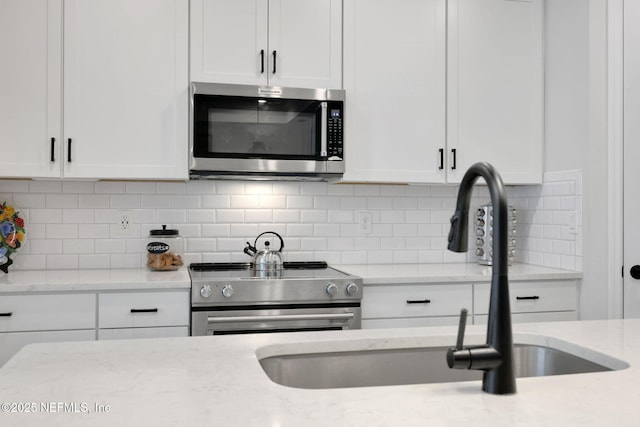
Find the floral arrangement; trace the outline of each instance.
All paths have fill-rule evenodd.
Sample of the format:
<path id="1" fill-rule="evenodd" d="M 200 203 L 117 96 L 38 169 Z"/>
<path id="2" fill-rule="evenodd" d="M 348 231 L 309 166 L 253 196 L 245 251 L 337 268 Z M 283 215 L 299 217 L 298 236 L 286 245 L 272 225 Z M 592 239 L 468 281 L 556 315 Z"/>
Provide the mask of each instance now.
<path id="1" fill-rule="evenodd" d="M 25 223 L 23 218 L 19 216 L 19 212 L 12 206 L 8 205 L 5 200 L 0 207 L 0 269 L 7 274 L 8 268 L 13 262 L 9 256 L 16 252 L 21 246 L 25 238 Z"/>

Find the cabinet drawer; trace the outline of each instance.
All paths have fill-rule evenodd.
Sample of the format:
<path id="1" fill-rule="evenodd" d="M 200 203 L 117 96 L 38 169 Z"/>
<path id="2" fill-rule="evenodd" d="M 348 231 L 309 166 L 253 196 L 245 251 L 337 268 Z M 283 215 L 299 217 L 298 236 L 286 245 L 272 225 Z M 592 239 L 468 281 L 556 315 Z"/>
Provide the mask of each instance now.
<path id="1" fill-rule="evenodd" d="M 88 329 L 86 330 L 50 331 L 42 332 L 20 332 L 0 333 L 0 367 L 5 363 L 23 347 L 28 344 L 58 342 L 85 341 L 95 341 L 95 329 Z"/>
<path id="2" fill-rule="evenodd" d="M 98 340 L 132 339 L 148 338 L 184 337 L 189 336 L 189 330 L 188 326 L 177 326 L 173 327 L 161 327 L 139 328 L 127 328 L 105 329 L 98 329 Z"/>
<path id="3" fill-rule="evenodd" d="M 189 325 L 189 291 L 176 291 L 174 292 L 151 292 L 109 293 L 99 294 L 99 328 L 153 327 L 158 326 L 172 326 Z"/>
<path id="4" fill-rule="evenodd" d="M 400 328 L 411 327 L 442 326 L 448 326 L 457 325 L 459 321 L 459 317 L 453 316 L 445 316 L 441 317 L 422 317 L 400 318 L 368 319 L 362 320 L 362 329 Z"/>
<path id="5" fill-rule="evenodd" d="M 510 304 L 512 313 L 522 313 L 554 311 L 577 311 L 577 283 L 574 281 L 546 281 L 542 282 L 510 282 L 509 286 Z M 487 314 L 489 305 L 490 287 L 490 283 L 474 284 L 474 314 Z"/>
<path id="6" fill-rule="evenodd" d="M 472 298 L 472 284 L 446 284 L 426 285 L 420 284 L 418 285 L 394 285 L 366 287 L 363 294 L 362 307 L 362 319 L 381 318 L 414 317 L 458 315 L 462 307 L 471 310 Z"/>
<path id="7" fill-rule="evenodd" d="M 549 312 L 527 313 L 513 313 L 511 317 L 513 323 L 536 322 L 566 321 L 573 321 L 578 320 L 578 315 L 577 311 L 560 311 L 556 312 Z M 486 325 L 488 321 L 488 315 L 474 315 L 473 324 Z"/>
<path id="8" fill-rule="evenodd" d="M 30 295 L 7 295 L 0 297 L 0 332 L 51 330 L 82 329 L 96 328 L 96 294 L 32 294 Z"/>

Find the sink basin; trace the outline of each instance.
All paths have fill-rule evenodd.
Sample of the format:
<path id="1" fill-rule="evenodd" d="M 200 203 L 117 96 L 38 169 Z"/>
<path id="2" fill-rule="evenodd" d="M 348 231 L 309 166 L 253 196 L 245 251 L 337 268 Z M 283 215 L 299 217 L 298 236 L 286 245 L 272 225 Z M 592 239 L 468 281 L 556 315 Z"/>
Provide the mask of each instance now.
<path id="1" fill-rule="evenodd" d="M 274 382 L 285 386 L 308 389 L 381 386 L 482 380 L 482 371 L 448 369 L 446 361 L 447 346 L 429 347 L 390 348 L 272 355 L 259 359 L 261 366 L 269 378 Z M 542 345 L 518 343 L 514 345 L 515 371 L 517 377 L 535 377 L 551 375 L 576 374 L 609 371 L 629 367 L 626 363 L 587 349 L 580 348 L 582 357 L 563 350 Z M 606 362 L 600 364 L 592 359 Z"/>

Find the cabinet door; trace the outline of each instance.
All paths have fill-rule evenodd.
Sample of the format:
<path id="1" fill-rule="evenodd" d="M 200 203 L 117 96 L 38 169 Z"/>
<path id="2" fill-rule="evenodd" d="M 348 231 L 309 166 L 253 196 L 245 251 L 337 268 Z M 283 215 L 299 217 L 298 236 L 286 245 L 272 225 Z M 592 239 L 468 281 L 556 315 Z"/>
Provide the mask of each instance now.
<path id="1" fill-rule="evenodd" d="M 270 85 L 295 87 L 342 88 L 342 0 L 269 0 L 268 74 Z"/>
<path id="2" fill-rule="evenodd" d="M 91 293 L 84 294 L 80 293 L 73 294 L 56 293 L 52 294 L 2 295 L 0 301 L 0 332 L 8 332 L 77 329 L 96 329 L 96 295 Z"/>
<path id="3" fill-rule="evenodd" d="M 452 318 L 459 315 L 461 308 L 465 307 L 471 310 L 473 300 L 472 284 L 390 284 L 382 286 L 367 286 L 363 293 L 362 308 L 362 316 L 363 320 L 377 319 L 427 317 L 436 317 L 448 316 Z"/>
<path id="4" fill-rule="evenodd" d="M 509 0 L 448 0 L 448 109 L 447 122 L 448 154 L 448 182 L 460 182 L 466 170 L 475 162 L 487 161 L 495 166 L 507 183 L 542 183 L 543 107 L 543 84 L 542 35 L 543 21 L 542 0 L 517 1 Z"/>
<path id="5" fill-rule="evenodd" d="M 344 19 L 344 85 L 347 92 L 345 117 L 345 181 L 420 183 L 433 183 L 444 182 L 445 177 L 440 150 L 444 159 L 445 139 L 445 32 L 446 9 L 444 0 L 410 0 L 399 2 L 388 0 L 354 0 L 345 2 Z"/>
<path id="6" fill-rule="evenodd" d="M 102 329 L 107 328 L 125 328 L 171 326 L 184 326 L 189 325 L 189 313 L 190 309 L 189 298 L 189 291 L 157 292 L 103 293 L 99 294 L 99 312 L 98 327 Z"/>
<path id="7" fill-rule="evenodd" d="M 94 328 L 90 330 L 77 330 L 26 332 L 0 333 L 0 367 L 4 364 L 20 350 L 25 345 L 37 343 L 62 342 L 81 341 L 92 341 L 96 339 L 96 332 Z"/>
<path id="8" fill-rule="evenodd" d="M 64 11 L 64 141 L 65 150 L 64 176 L 79 178 L 134 179 L 187 179 L 187 167 L 188 139 L 187 123 L 188 111 L 188 0 L 66 0 Z"/>
<path id="9" fill-rule="evenodd" d="M 181 337 L 189 336 L 189 328 L 186 326 L 180 326 L 178 327 L 155 327 L 133 328 L 101 329 L 98 330 L 98 340 L 138 339 L 145 338 L 158 338 Z"/>
<path id="10" fill-rule="evenodd" d="M 62 7 L 61 0 L 31 0 L 27 1 L 9 0 L 0 0 L 0 55 L 2 62 L 0 69 L 0 177 L 59 177 L 61 172 L 59 149 L 60 143 L 61 107 L 61 55 Z"/>
<path id="11" fill-rule="evenodd" d="M 577 313 L 577 285 L 575 281 L 535 281 L 531 282 L 509 282 L 510 306 L 512 313 L 526 313 L 557 312 L 564 311 Z M 489 310 L 490 290 L 490 283 L 474 284 L 474 314 L 487 314 Z"/>
<path id="12" fill-rule="evenodd" d="M 267 84 L 268 54 L 267 36 L 268 0 L 191 0 L 191 38 L 190 43 L 191 65 L 191 80 L 199 82 L 232 83 L 237 84 Z"/>

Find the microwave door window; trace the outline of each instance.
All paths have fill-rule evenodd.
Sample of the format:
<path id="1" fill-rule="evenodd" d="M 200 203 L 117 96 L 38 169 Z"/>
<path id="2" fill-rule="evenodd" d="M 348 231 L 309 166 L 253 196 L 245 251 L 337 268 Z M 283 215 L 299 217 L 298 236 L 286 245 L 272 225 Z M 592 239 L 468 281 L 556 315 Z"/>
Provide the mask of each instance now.
<path id="1" fill-rule="evenodd" d="M 319 157 L 320 149 L 317 134 L 317 101 L 307 101 L 271 99 L 266 100 L 251 98 L 210 97 L 205 110 L 206 116 L 203 120 L 206 124 L 206 149 L 202 151 L 202 131 L 197 132 L 196 150 L 206 157 L 274 158 L 314 159 Z"/>

